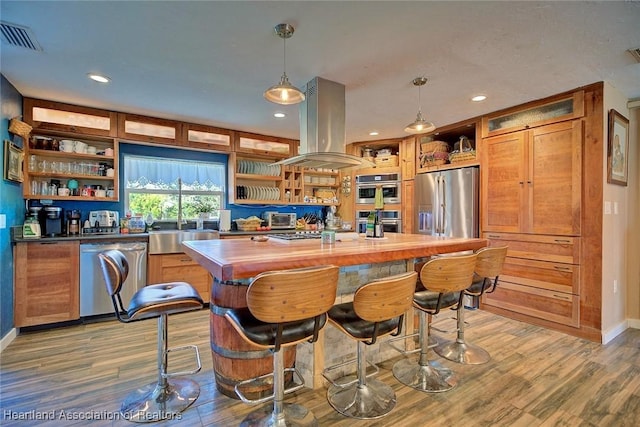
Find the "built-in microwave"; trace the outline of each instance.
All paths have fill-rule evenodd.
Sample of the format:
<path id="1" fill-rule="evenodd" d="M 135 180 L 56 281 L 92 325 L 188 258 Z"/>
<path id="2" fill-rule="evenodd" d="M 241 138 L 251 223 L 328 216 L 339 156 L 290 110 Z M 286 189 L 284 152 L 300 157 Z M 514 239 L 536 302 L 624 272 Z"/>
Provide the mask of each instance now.
<path id="1" fill-rule="evenodd" d="M 356 204 L 375 204 L 375 194 L 378 187 L 381 189 L 384 203 L 397 204 L 401 202 L 401 180 L 399 173 L 392 173 L 388 174 L 366 175 L 356 175 Z"/>
<path id="2" fill-rule="evenodd" d="M 383 210 L 381 213 L 381 220 L 384 232 L 398 233 L 402 233 L 402 224 L 400 211 L 392 210 Z M 357 223 L 357 229 L 358 233 L 366 233 L 366 229 L 367 221 L 370 211 L 357 211 L 356 215 Z"/>
<path id="3" fill-rule="evenodd" d="M 297 218 L 296 213 L 288 213 L 268 212 L 263 213 L 263 219 L 266 221 L 268 226 L 272 229 L 296 229 L 296 220 Z"/>

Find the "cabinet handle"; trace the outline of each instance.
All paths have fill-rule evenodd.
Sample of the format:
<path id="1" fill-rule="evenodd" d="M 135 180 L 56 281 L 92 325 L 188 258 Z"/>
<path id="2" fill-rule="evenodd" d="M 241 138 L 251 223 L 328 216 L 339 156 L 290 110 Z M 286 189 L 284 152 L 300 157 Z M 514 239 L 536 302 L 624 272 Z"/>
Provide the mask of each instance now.
<path id="1" fill-rule="evenodd" d="M 519 181 L 519 184 L 522 185 L 525 183 L 523 181 Z"/>
<path id="2" fill-rule="evenodd" d="M 180 262 L 192 262 L 192 259 L 190 258 L 184 258 L 180 259 Z"/>
<path id="3" fill-rule="evenodd" d="M 569 240 L 557 239 L 553 240 L 557 243 L 571 243 L 571 241 Z"/>
<path id="4" fill-rule="evenodd" d="M 498 235 L 488 235 L 489 238 L 499 239 L 502 236 Z"/>
<path id="5" fill-rule="evenodd" d="M 569 301 L 572 299 L 569 296 L 565 295 L 553 294 L 553 297 L 567 301 Z"/>
<path id="6" fill-rule="evenodd" d="M 572 270 L 572 269 L 568 267 L 558 266 L 554 266 L 554 269 L 561 271 L 571 272 Z"/>

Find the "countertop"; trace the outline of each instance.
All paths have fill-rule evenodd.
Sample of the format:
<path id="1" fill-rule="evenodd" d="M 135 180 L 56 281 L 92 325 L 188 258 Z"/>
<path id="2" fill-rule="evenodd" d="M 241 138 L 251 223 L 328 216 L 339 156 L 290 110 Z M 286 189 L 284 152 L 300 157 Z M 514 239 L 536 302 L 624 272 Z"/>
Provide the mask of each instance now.
<path id="1" fill-rule="evenodd" d="M 222 281 L 247 278 L 264 271 L 297 268 L 329 264 L 341 266 L 366 264 L 425 257 L 437 254 L 479 249 L 487 245 L 487 240 L 478 238 L 446 238 L 412 234 L 385 233 L 385 239 L 367 239 L 361 236 L 354 240 L 338 241 L 334 244 L 323 244 L 318 240 L 304 240 L 285 243 L 271 239 L 265 242 L 258 242 L 245 239 L 231 239 L 188 241 L 182 243 L 184 252 L 206 269 L 217 279 Z"/>

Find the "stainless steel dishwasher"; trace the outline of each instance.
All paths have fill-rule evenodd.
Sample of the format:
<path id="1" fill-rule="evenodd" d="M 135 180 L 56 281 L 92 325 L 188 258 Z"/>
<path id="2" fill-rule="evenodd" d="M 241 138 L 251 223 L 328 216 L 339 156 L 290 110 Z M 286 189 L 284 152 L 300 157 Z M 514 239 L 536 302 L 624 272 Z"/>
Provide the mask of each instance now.
<path id="1" fill-rule="evenodd" d="M 120 250 L 125 256 L 129 264 L 129 274 L 122 288 L 121 295 L 125 308 L 135 292 L 146 285 L 147 255 L 147 242 L 111 242 L 109 243 L 85 243 L 80 245 L 80 316 L 84 317 L 114 313 L 111 298 L 107 291 L 102 271 L 99 262 L 98 253 L 113 249 Z"/>

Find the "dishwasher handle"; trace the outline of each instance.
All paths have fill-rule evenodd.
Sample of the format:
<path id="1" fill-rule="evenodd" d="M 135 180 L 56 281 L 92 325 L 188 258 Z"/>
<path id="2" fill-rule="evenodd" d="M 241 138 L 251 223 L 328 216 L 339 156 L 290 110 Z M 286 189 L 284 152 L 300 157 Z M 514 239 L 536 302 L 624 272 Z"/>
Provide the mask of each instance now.
<path id="1" fill-rule="evenodd" d="M 103 252 L 107 250 L 115 249 L 124 252 L 137 252 L 146 250 L 146 245 L 144 244 L 123 246 L 119 245 L 108 245 L 93 244 L 89 245 L 81 245 L 80 251 L 83 253 L 96 253 Z"/>

